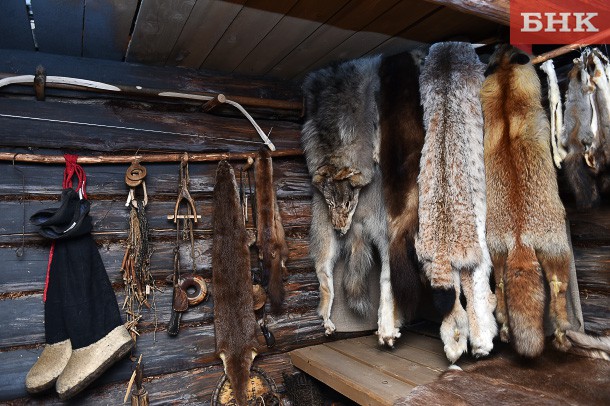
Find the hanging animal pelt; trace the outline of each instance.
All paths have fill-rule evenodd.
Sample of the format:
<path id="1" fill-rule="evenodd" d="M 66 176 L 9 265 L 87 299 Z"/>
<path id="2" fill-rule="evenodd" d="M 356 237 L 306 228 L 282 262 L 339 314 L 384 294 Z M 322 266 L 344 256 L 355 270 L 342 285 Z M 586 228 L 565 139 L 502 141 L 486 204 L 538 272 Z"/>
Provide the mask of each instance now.
<path id="1" fill-rule="evenodd" d="M 414 318 L 422 289 L 418 269 L 418 262 L 415 250 L 414 241 L 418 226 L 418 193 L 417 178 L 421 153 L 424 141 L 423 116 L 419 92 L 419 62 L 413 54 L 408 52 L 383 58 L 380 67 L 380 100 L 379 104 L 381 137 L 380 157 L 385 201 L 387 210 L 390 241 L 390 261 L 392 290 L 398 307 L 406 322 Z"/>
<path id="2" fill-rule="evenodd" d="M 588 51 L 586 59 L 592 82 L 595 84 L 595 105 L 598 121 L 598 126 L 597 131 L 594 135 L 592 143 L 587 155 L 586 154 L 587 161 L 597 174 L 604 171 L 610 163 L 610 83 L 607 78 L 603 64 L 599 57 L 601 54 L 598 50 Z"/>
<path id="3" fill-rule="evenodd" d="M 557 181 L 549 144 L 549 123 L 541 103 L 541 88 L 539 79 L 528 55 L 509 45 L 501 45 L 492 55 L 481 93 L 485 122 L 485 160 L 487 195 L 487 240 L 494 268 L 498 304 L 495 316 L 501 325 L 501 339 L 506 342 L 510 337 L 517 352 L 523 356 L 532 357 L 540 355 L 544 346 L 543 320 L 545 304 L 544 276 L 550 288 L 549 315 L 555 331 L 554 346 L 565 351 L 571 346 L 564 333 L 569 327 L 566 308 L 566 292 L 568 285 L 571 254 L 566 232 L 564 207 L 559 199 Z"/>
<path id="4" fill-rule="evenodd" d="M 256 322 L 253 309 L 252 285 L 250 271 L 250 254 L 248 246 L 248 238 L 243 220 L 237 186 L 232 167 L 225 161 L 221 161 L 218 166 L 214 191 L 212 262 L 214 294 L 214 319 L 216 343 L 216 350 L 223 363 L 225 372 L 229 379 L 238 405 L 245 406 L 247 397 L 246 391 L 253 359 L 256 355 L 257 342 L 256 335 Z"/>
<path id="5" fill-rule="evenodd" d="M 551 144 L 554 163 L 557 168 L 561 168 L 561 164 L 567 153 L 561 142 L 563 130 L 563 118 L 561 98 L 561 94 L 559 89 L 558 82 L 553 62 L 552 60 L 549 60 L 540 65 L 541 70 L 545 72 L 547 76 L 547 82 L 549 107 L 551 131 Z"/>
<path id="6" fill-rule="evenodd" d="M 289 251 L 285 239 L 284 231 L 273 184 L 273 171 L 272 158 L 266 148 L 259 151 L 255 160 L 255 168 L 257 236 L 257 242 L 259 257 L 262 262 L 263 274 L 268 276 L 263 278 L 264 282 L 268 282 L 268 292 L 272 309 L 276 313 L 280 313 L 285 294 L 283 280 L 286 273 L 285 261 L 287 260 Z"/>
<path id="7" fill-rule="evenodd" d="M 426 133 L 421 160 L 419 178 L 419 228 L 416 244 L 417 254 L 433 290 L 435 305 L 444 317 L 440 332 L 448 359 L 454 363 L 466 349 L 469 337 L 474 356 L 486 356 L 493 347 L 492 341 L 497 329 L 493 316 L 495 299 L 490 289 L 491 262 L 485 240 L 485 218 L 486 214 L 483 148 L 483 121 L 479 93 L 483 77 L 483 67 L 470 43 L 449 42 L 432 45 L 420 78 L 420 85 Z M 467 311 L 460 304 L 460 291 L 467 297 Z"/>
<path id="8" fill-rule="evenodd" d="M 346 62 L 313 72 L 305 79 L 303 87 L 305 96 L 307 117 L 302 132 L 302 142 L 309 172 L 315 188 L 312 203 L 312 224 L 310 232 L 310 252 L 313 258 L 320 285 L 320 301 L 318 313 L 322 317 L 327 334 L 334 333 L 335 327 L 329 317 L 334 296 L 333 271 L 338 256 L 345 258 L 346 270 L 342 283 L 348 306 L 358 314 L 367 314 L 371 306 L 368 291 L 368 274 L 373 263 L 374 249 L 378 251 L 381 263 L 381 290 L 378 314 L 378 334 L 380 343 L 392 346 L 399 334 L 394 313 L 394 301 L 391 289 L 386 212 L 384 206 L 379 159 L 380 137 L 376 97 L 379 90 L 379 56 Z"/>
<path id="9" fill-rule="evenodd" d="M 595 88 L 586 69 L 582 57 L 574 60 L 574 65 L 568 74 L 569 82 L 565 98 L 564 131 L 568 153 L 564 161 L 565 167 L 565 173 L 570 187 L 575 196 L 577 207 L 585 209 L 598 205 L 600 197 L 594 172 L 587 164 L 585 158 L 586 149 L 591 145 L 594 135 L 592 124 L 597 120 L 591 98 Z"/>

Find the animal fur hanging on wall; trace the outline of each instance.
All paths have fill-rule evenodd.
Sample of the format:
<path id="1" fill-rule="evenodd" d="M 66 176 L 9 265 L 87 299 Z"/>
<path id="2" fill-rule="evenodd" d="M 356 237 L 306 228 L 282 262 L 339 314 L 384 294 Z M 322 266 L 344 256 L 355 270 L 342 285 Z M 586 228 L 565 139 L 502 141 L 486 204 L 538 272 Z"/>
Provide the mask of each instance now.
<path id="1" fill-rule="evenodd" d="M 394 312 L 394 301 L 391 289 L 386 212 L 384 206 L 379 157 L 380 142 L 378 113 L 376 99 L 379 88 L 379 56 L 346 62 L 313 72 L 305 79 L 303 87 L 305 96 L 307 117 L 302 132 L 302 142 L 309 172 L 315 188 L 312 203 L 312 224 L 310 232 L 310 252 L 313 258 L 320 285 L 320 301 L 318 313 L 322 317 L 327 334 L 334 333 L 335 327 L 329 317 L 334 296 L 333 271 L 338 256 L 345 258 L 346 270 L 342 283 L 349 307 L 359 314 L 367 314 L 370 308 L 367 277 L 372 266 L 374 249 L 378 250 L 381 263 L 381 276 L 380 303 L 378 311 L 378 334 L 380 343 L 392 346 L 395 338 L 400 337 Z"/>
<path id="2" fill-rule="evenodd" d="M 570 344 L 564 333 L 570 326 L 567 318 L 566 301 L 570 264 L 570 247 L 567 239 L 564 208 L 559 198 L 556 176 L 549 144 L 549 123 L 540 101 L 541 94 L 540 81 L 528 56 L 514 47 L 503 45 L 496 50 L 491 58 L 481 93 L 485 122 L 485 160 L 487 195 L 487 241 L 494 268 L 497 301 L 496 317 L 501 326 L 501 340 L 511 340 L 518 353 L 528 357 L 538 356 L 544 348 L 543 320 L 545 305 L 544 277 L 550 288 L 549 315 L 555 330 L 554 346 L 566 351 Z"/>
<path id="3" fill-rule="evenodd" d="M 380 100 L 379 104 L 381 137 L 380 157 L 385 201 L 387 210 L 390 241 L 390 261 L 392 290 L 398 307 L 406 321 L 412 320 L 415 316 L 421 288 L 417 258 L 415 251 L 414 240 L 418 225 L 418 192 L 417 179 L 422 148 L 424 141 L 423 116 L 419 92 L 419 68 L 412 54 L 408 52 L 383 58 L 380 67 Z"/>
<path id="4" fill-rule="evenodd" d="M 483 121 L 479 93 L 483 77 L 483 67 L 471 45 L 466 43 L 450 42 L 432 45 L 419 80 L 426 132 L 419 174 L 419 230 L 416 242 L 417 254 L 434 292 L 435 304 L 444 317 L 440 332 L 448 359 L 454 363 L 467 348 L 469 338 L 474 356 L 486 356 L 492 348 L 497 329 L 493 316 L 495 299 L 490 289 L 491 262 L 485 240 L 485 218 L 486 214 L 483 148 Z M 462 291 L 467 299 L 467 310 L 463 309 L 459 299 Z"/>
<path id="5" fill-rule="evenodd" d="M 255 160 L 256 210 L 257 242 L 259 257 L 262 261 L 263 273 L 263 284 L 268 283 L 268 292 L 273 313 L 279 313 L 285 296 L 283 279 L 287 272 L 285 265 L 289 252 L 286 242 L 275 191 L 273 184 L 273 171 L 272 158 L 266 148 L 259 151 Z"/>
<path id="6" fill-rule="evenodd" d="M 561 164 L 567 153 L 567 152 L 562 144 L 563 124 L 563 116 L 561 98 L 561 94 L 559 89 L 558 82 L 553 62 L 552 60 L 549 60 L 540 65 L 541 70 L 545 72 L 547 76 L 548 95 L 551 131 L 551 144 L 554 163 L 557 168 L 561 168 Z"/>
<path id="7" fill-rule="evenodd" d="M 594 134 L 590 149 L 586 155 L 587 162 L 593 169 L 597 173 L 604 171 L 610 162 L 610 83 L 606 75 L 605 69 L 599 57 L 603 55 L 596 49 L 591 51 L 585 51 L 586 59 L 592 82 L 595 84 L 594 99 L 598 122 L 597 130 Z"/>
<path id="8" fill-rule="evenodd" d="M 564 142 L 568 149 L 568 153 L 564 161 L 568 183 L 575 196 L 577 207 L 582 208 L 590 208 L 598 203 L 600 198 L 594 172 L 587 166 L 585 159 L 585 152 L 592 143 L 594 135 L 593 123 L 598 124 L 591 96 L 596 89 L 591 81 L 582 58 L 578 58 L 574 60 L 574 65 L 568 75 L 569 83 L 565 98 L 564 127 Z"/>
<path id="9" fill-rule="evenodd" d="M 244 406 L 248 403 L 246 391 L 252 364 L 258 344 L 256 337 L 256 322 L 253 309 L 252 285 L 250 271 L 250 254 L 248 246 L 248 238 L 243 220 L 237 186 L 232 167 L 225 161 L 221 161 L 218 165 L 214 195 L 212 258 L 214 309 L 214 321 L 216 341 L 216 350 L 223 362 L 225 372 L 228 377 L 238 405 Z"/>

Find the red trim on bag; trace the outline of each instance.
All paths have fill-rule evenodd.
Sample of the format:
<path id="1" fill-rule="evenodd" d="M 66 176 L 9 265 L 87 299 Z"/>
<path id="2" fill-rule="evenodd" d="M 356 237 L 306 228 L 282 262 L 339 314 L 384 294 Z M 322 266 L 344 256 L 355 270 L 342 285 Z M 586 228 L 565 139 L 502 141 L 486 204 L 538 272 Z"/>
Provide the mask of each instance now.
<path id="1" fill-rule="evenodd" d="M 49 281 L 50 271 L 50 269 L 53 257 L 55 246 L 55 241 L 53 241 L 50 249 L 48 263 L 46 277 L 44 290 L 43 295 L 43 302 L 46 302 L 47 293 Z"/>

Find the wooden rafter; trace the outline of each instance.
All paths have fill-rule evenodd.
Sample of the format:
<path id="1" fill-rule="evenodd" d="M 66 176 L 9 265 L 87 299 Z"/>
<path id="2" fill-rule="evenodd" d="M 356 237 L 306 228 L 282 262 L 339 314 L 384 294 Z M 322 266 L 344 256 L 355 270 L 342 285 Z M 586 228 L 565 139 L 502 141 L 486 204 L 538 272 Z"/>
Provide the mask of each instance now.
<path id="1" fill-rule="evenodd" d="M 462 12 L 462 13 L 474 15 L 503 25 L 508 26 L 510 17 L 509 10 L 509 0 L 424 0 L 428 2 L 441 5 Z"/>

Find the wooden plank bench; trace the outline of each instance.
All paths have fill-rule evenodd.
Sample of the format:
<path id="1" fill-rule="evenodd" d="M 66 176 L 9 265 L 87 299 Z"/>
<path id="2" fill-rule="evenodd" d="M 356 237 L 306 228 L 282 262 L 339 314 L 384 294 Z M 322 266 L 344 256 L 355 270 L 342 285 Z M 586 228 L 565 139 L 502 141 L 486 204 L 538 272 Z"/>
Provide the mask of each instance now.
<path id="1" fill-rule="evenodd" d="M 363 405 L 392 405 L 398 399 L 405 396 L 416 386 L 432 382 L 450 365 L 444 354 L 443 345 L 440 339 L 416 333 L 407 332 L 398 340 L 394 349 L 385 348 L 378 345 L 376 336 L 372 335 L 350 339 L 340 340 L 294 350 L 289 354 L 293 365 L 356 402 Z M 458 366 L 464 366 L 472 362 L 467 356 L 463 361 L 458 362 Z"/>

